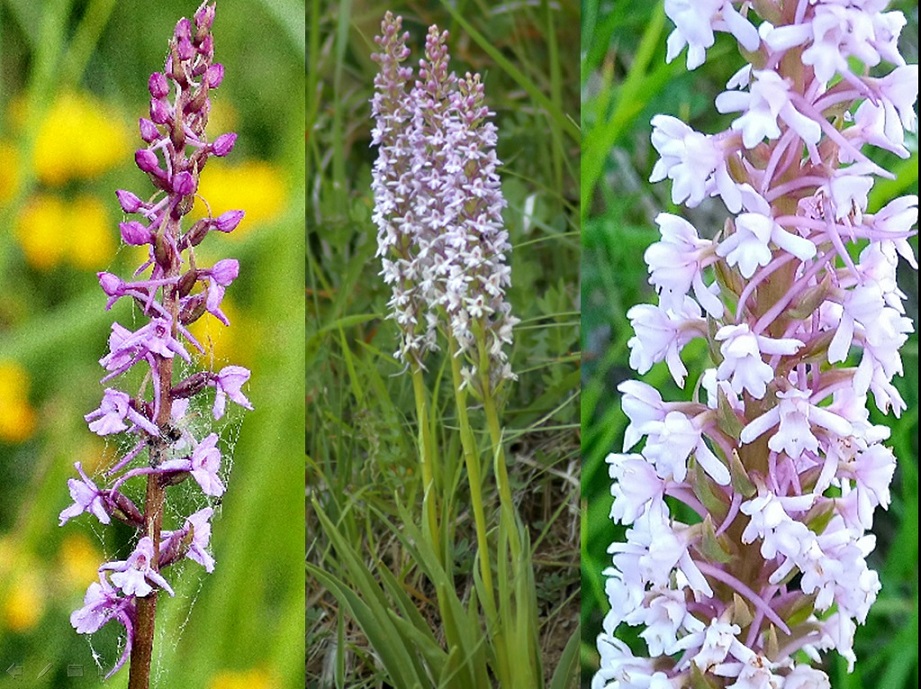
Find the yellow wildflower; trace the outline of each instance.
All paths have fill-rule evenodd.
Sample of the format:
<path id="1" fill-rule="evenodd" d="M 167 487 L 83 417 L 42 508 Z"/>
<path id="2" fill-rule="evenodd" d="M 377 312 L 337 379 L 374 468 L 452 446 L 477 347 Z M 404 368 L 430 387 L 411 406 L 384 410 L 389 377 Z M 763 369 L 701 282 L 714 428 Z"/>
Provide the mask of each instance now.
<path id="1" fill-rule="evenodd" d="M 244 209 L 246 214 L 243 220 L 230 236 L 234 237 L 246 232 L 255 225 L 275 218 L 283 209 L 287 195 L 286 183 L 278 167 L 264 161 L 248 161 L 236 166 L 227 165 L 218 160 L 209 160 L 207 167 L 203 170 L 198 194 L 208 200 L 213 217 L 230 210 Z M 197 203 L 193 212 L 199 218 L 207 214 L 207 208 L 201 203 Z"/>
<path id="2" fill-rule="evenodd" d="M 235 330 L 235 334 L 228 334 L 228 328 L 215 317 L 209 313 L 205 313 L 201 318 L 191 325 L 189 329 L 192 334 L 205 349 L 205 354 L 198 354 L 207 362 L 214 362 L 219 369 L 222 363 L 230 361 L 245 361 L 239 350 L 241 332 L 245 332 L 245 328 L 239 328 Z M 240 313 L 230 298 L 225 294 L 220 307 L 231 323 L 235 326 L 240 325 Z"/>
<path id="3" fill-rule="evenodd" d="M 85 534 L 81 532 L 73 532 L 64 537 L 60 547 L 59 556 L 61 565 L 60 570 L 64 576 L 68 589 L 85 590 L 88 585 L 98 579 L 99 560 L 103 559 L 99 551 Z"/>
<path id="4" fill-rule="evenodd" d="M 79 268 L 93 270 L 105 267 L 110 261 L 115 250 L 115 239 L 117 230 L 110 220 L 104 204 L 96 197 L 82 194 L 76 198 L 68 208 L 70 217 L 67 233 L 71 244 L 68 256 L 73 264 Z"/>
<path id="5" fill-rule="evenodd" d="M 68 229 L 66 225 L 68 218 L 64 202 L 56 196 L 47 194 L 37 194 L 30 199 L 17 219 L 16 234 L 28 262 L 33 266 L 41 270 L 49 270 L 61 262 L 65 251 L 65 239 Z"/>
<path id="6" fill-rule="evenodd" d="M 13 443 L 25 441 L 33 433 L 35 425 L 35 412 L 29 403 L 27 395 L 29 383 L 28 374 L 17 362 L 0 362 L 0 408 L 3 412 L 0 416 L 0 439 Z"/>
<path id="7" fill-rule="evenodd" d="M 10 201 L 16 194 L 18 190 L 20 178 L 19 167 L 19 157 L 17 149 L 7 141 L 0 141 L 0 206 Z"/>
<path id="8" fill-rule="evenodd" d="M 33 163 L 36 175 L 41 182 L 51 185 L 60 185 L 71 179 L 92 178 L 122 163 L 129 153 L 128 133 L 117 117 L 112 117 L 112 107 L 88 95 L 73 92 L 61 95 L 51 107 L 38 130 L 33 156 Z"/>
<path id="9" fill-rule="evenodd" d="M 114 230 L 105 207 L 97 198 L 87 195 L 80 195 L 70 203 L 52 194 L 36 194 L 28 202 L 17 220 L 16 234 L 28 262 L 40 270 L 50 270 L 66 259 L 79 268 L 88 269 L 102 268 L 109 263 L 115 250 Z"/>
<path id="10" fill-rule="evenodd" d="M 258 669 L 251 669 L 246 671 L 221 671 L 214 676 L 208 686 L 208 689 L 272 689 L 275 685 L 272 681 L 269 673 L 264 670 Z"/>
<path id="11" fill-rule="evenodd" d="M 44 597 L 41 584 L 41 574 L 33 567 L 19 569 L 13 576 L 12 580 L 8 582 L 9 586 L 6 597 L 3 603 L 2 615 L 4 626 L 12 631 L 21 633 L 32 629 L 39 621 L 44 611 Z"/>

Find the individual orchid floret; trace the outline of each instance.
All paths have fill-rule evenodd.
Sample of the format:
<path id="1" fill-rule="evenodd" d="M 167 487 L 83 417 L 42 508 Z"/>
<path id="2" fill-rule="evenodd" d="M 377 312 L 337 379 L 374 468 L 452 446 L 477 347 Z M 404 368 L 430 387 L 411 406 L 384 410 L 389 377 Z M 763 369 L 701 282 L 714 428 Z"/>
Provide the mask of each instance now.
<path id="1" fill-rule="evenodd" d="M 127 596 L 145 597 L 153 591 L 153 585 L 162 588 L 173 596 L 173 591 L 168 582 L 151 566 L 154 559 L 154 551 L 152 539 L 145 536 L 138 543 L 135 549 L 127 560 L 105 563 L 100 568 L 100 572 L 108 570 L 113 572 L 110 576 L 112 583 L 120 589 Z"/>
<path id="2" fill-rule="evenodd" d="M 240 366 L 226 366 L 212 378 L 211 384 L 216 388 L 215 400 L 213 410 L 214 419 L 219 419 L 224 415 L 226 404 L 228 398 L 235 403 L 251 411 L 253 408 L 250 402 L 240 389 L 249 379 L 251 374 L 249 370 Z"/>
<path id="3" fill-rule="evenodd" d="M 693 453 L 701 467 L 721 486 L 729 482 L 730 475 L 723 463 L 713 453 L 704 441 L 701 430 L 696 423 L 680 411 L 671 411 L 660 421 L 652 421 L 643 426 L 643 430 L 647 437 L 647 442 L 643 450 L 643 456 L 655 466 L 658 476 L 680 482 L 685 480 L 688 468 L 687 461 Z"/>
<path id="4" fill-rule="evenodd" d="M 768 446 L 776 452 L 784 452 L 792 458 L 799 458 L 803 451 L 807 449 L 814 453 L 818 451 L 818 439 L 812 430 L 817 427 L 840 437 L 846 437 L 852 435 L 852 426 L 846 419 L 815 404 L 810 399 L 810 392 L 797 389 L 777 392 L 778 404 L 763 414 L 753 419 L 741 432 L 739 440 L 743 443 L 751 443 L 776 426 L 777 430 L 769 439 Z"/>
<path id="5" fill-rule="evenodd" d="M 636 334 L 627 342 L 630 349 L 630 366 L 642 374 L 648 372 L 654 364 L 660 361 L 666 361 L 670 372 L 678 385 L 683 384 L 687 371 L 679 356 L 680 350 L 692 339 L 707 336 L 706 321 L 697 302 L 687 296 L 680 310 L 644 305 L 635 305 L 627 313 Z"/>
<path id="6" fill-rule="evenodd" d="M 81 463 L 77 461 L 74 465 L 82 480 L 68 479 L 68 488 L 75 503 L 61 512 L 59 525 L 63 526 L 67 521 L 85 512 L 92 513 L 103 525 L 111 522 L 107 507 L 107 501 L 108 491 L 100 490 L 96 485 L 86 474 L 82 468 Z"/>
<path id="7" fill-rule="evenodd" d="M 610 476 L 613 481 L 612 491 L 615 498 L 610 516 L 616 523 L 633 523 L 652 505 L 664 499 L 666 482 L 658 476 L 648 461 L 642 455 L 612 453 L 607 458 Z"/>
<path id="8" fill-rule="evenodd" d="M 715 253 L 724 258 L 730 267 L 738 267 L 743 278 L 750 279 L 760 267 L 767 266 L 773 259 L 773 246 L 782 249 L 804 262 L 816 256 L 816 246 L 812 241 L 784 229 L 771 215 L 771 210 L 767 201 L 755 192 L 750 185 L 745 184 L 738 187 L 742 204 L 746 212 L 739 213 L 732 224 L 733 231 L 720 242 Z"/>
<path id="9" fill-rule="evenodd" d="M 728 381 L 734 392 L 740 394 L 745 390 L 756 399 L 762 399 L 765 395 L 767 386 L 775 377 L 774 369 L 762 359 L 764 355 L 793 356 L 805 345 L 797 339 L 773 339 L 752 333 L 748 323 L 739 325 L 725 325 L 716 332 L 714 339 L 721 343 L 720 350 L 723 360 L 715 372 L 719 380 Z"/>
<path id="10" fill-rule="evenodd" d="M 104 574 L 100 573 L 99 582 L 91 583 L 86 592 L 83 607 L 76 610 L 70 616 L 71 624 L 78 633 L 89 634 L 96 632 L 111 620 L 116 620 L 125 628 L 126 636 L 125 646 L 119 660 L 106 676 L 108 678 L 123 666 L 130 656 L 134 635 L 135 598 L 120 595 L 120 591 L 112 586 Z"/>
<path id="11" fill-rule="evenodd" d="M 666 213 L 661 213 L 655 218 L 662 235 L 662 240 L 649 246 L 644 257 L 650 272 L 649 282 L 655 286 L 660 294 L 660 303 L 667 308 L 681 308 L 684 298 L 692 288 L 699 303 L 711 315 L 717 318 L 722 315 L 723 305 L 716 294 L 712 293 L 703 280 L 703 269 L 717 260 L 715 242 L 699 238 L 696 228 L 681 217 Z"/>
<path id="12" fill-rule="evenodd" d="M 670 62 L 681 52 L 684 47 L 688 46 L 687 67 L 691 71 L 704 63 L 706 50 L 714 44 L 714 30 L 730 32 L 747 51 L 756 51 L 760 43 L 758 32 L 754 26 L 736 10 L 732 0 L 665 0 L 665 11 L 676 27 L 668 38 L 668 52 L 666 60 Z"/>
<path id="13" fill-rule="evenodd" d="M 719 113 L 743 112 L 732 124 L 733 131 L 741 131 L 745 147 L 751 149 L 766 138 L 773 140 L 779 138 L 781 133 L 778 120 L 782 121 L 808 145 L 816 145 L 821 135 L 821 126 L 799 111 L 791 98 L 791 84 L 777 73 L 770 70 L 757 70 L 752 72 L 754 79 L 747 92 L 737 91 L 726 91 L 718 96 L 715 103 Z"/>
<path id="14" fill-rule="evenodd" d="M 218 437 L 216 433 L 211 433 L 196 446 L 191 456 L 186 458 L 169 460 L 159 465 L 158 470 L 162 472 L 189 472 L 199 485 L 204 493 L 211 496 L 218 497 L 223 494 L 225 487 L 218 473 L 221 465 L 221 455 L 217 445 Z"/>
<path id="15" fill-rule="evenodd" d="M 99 408 L 83 417 L 89 424 L 89 429 L 101 436 L 122 432 L 129 428 L 126 419 L 141 428 L 153 437 L 159 435 L 159 429 L 145 416 L 132 407 L 131 398 L 125 393 L 108 387 L 104 393 L 103 399 Z"/>
<path id="16" fill-rule="evenodd" d="M 205 494 L 217 497 L 223 494 L 225 487 L 217 473 L 220 468 L 221 460 L 221 455 L 216 446 L 218 437 L 215 433 L 211 433 L 203 440 L 196 447 L 190 459 L 190 473 L 200 485 Z"/>
<path id="17" fill-rule="evenodd" d="M 682 121 L 670 116 L 658 115 L 652 119 L 653 130 L 652 142 L 660 157 L 654 167 L 649 182 L 657 182 L 667 178 L 673 181 L 671 196 L 673 203 L 696 207 L 707 197 L 719 194 L 729 209 L 734 212 L 738 211 L 741 198 L 736 184 L 728 172 L 727 156 L 731 154 L 715 137 L 707 136 L 695 131 Z"/>
<path id="18" fill-rule="evenodd" d="M 213 508 L 209 507 L 198 511 L 186 518 L 185 525 L 180 530 L 163 532 L 159 560 L 161 566 L 175 562 L 183 557 L 187 557 L 201 565 L 210 574 L 214 568 L 214 559 L 206 549 L 210 544 L 211 528 L 210 519 L 214 512 Z"/>
<path id="19" fill-rule="evenodd" d="M 669 38 L 669 60 L 687 44 L 689 68 L 701 63 L 717 29 L 733 34 L 749 63 L 738 70 L 714 104 L 720 113 L 739 113 L 726 132 L 700 133 L 668 115 L 654 117 L 652 142 L 660 157 L 651 180 L 671 179 L 673 201 L 692 207 L 718 196 L 731 215 L 721 229 L 698 229 L 676 214 L 658 215 L 661 237 L 644 255 L 660 303 L 631 307 L 630 365 L 641 374 L 663 361 L 679 387 L 694 389 L 692 401 L 666 401 L 653 387 L 631 379 L 618 385 L 627 424 L 622 454 L 609 455 L 613 521 L 627 526 L 625 542 L 613 542 L 605 589 L 611 606 L 597 642 L 602 665 L 593 679 L 593 689 L 721 687 L 728 689 L 831 689 L 828 677 L 817 666 L 823 652 L 834 650 L 855 668 L 854 635 L 881 591 L 880 578 L 866 563 L 876 541 L 870 530 L 877 507 L 887 508 L 897 458 L 885 444 L 891 430 L 870 422 L 869 398 L 881 412 L 897 415 L 907 407 L 893 381 L 902 371 L 901 348 L 914 328 L 896 280 L 899 259 L 918 269 L 909 239 L 916 234 L 917 196 L 890 199 L 873 213 L 876 179 L 892 175 L 860 150 L 867 144 L 907 157 L 905 133 L 916 127 L 917 66 L 905 64 L 896 45 L 905 17 L 885 10 L 888 2 L 803 1 L 780 13 L 769 3 L 695 2 L 666 2 L 666 12 L 677 28 Z M 711 361 L 695 383 L 682 349 L 694 338 L 705 338 Z M 638 627 L 647 654 L 635 656 L 616 636 L 621 623 Z M 885 61 L 896 66 L 887 75 L 870 77 Z M 757 23 L 758 43 L 749 35 Z"/>
<path id="20" fill-rule="evenodd" d="M 211 269 L 199 269 L 197 273 L 201 279 L 206 279 L 208 283 L 206 305 L 207 310 L 214 315 L 225 325 L 229 325 L 229 321 L 220 309 L 220 305 L 222 301 L 227 287 L 239 276 L 239 263 L 234 259 L 225 259 L 217 262 Z"/>
<path id="21" fill-rule="evenodd" d="M 156 355 L 163 358 L 171 358 L 177 354 L 187 361 L 191 361 L 190 356 L 180 341 L 173 337 L 171 322 L 165 318 L 155 318 L 136 332 L 132 332 L 117 323 L 113 323 L 112 332 L 109 339 L 110 353 L 100 360 L 100 364 L 110 373 L 101 380 L 106 381 L 124 372 L 141 360 L 147 360 L 150 355 Z"/>

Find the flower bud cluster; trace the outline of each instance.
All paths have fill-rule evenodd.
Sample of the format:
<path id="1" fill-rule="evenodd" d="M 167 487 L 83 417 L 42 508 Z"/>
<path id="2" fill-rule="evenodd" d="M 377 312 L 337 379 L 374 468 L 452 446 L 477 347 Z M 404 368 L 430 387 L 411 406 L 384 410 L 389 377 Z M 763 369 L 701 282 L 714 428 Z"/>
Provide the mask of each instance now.
<path id="1" fill-rule="evenodd" d="M 157 189 L 147 201 L 124 189 L 115 193 L 124 212 L 141 218 L 120 223 L 122 239 L 128 244 L 147 247 L 147 260 L 126 280 L 105 271 L 97 274 L 109 308 L 120 299 L 128 298 L 147 322 L 135 330 L 113 322 L 107 354 L 99 361 L 106 371 L 103 383 L 114 382 L 136 367 L 142 370 L 140 389 L 133 393 L 107 386 L 100 406 L 85 417 L 91 431 L 103 437 L 123 433 L 133 437 L 128 450 L 104 475 L 109 484 L 99 488 L 77 462 L 78 478 L 67 482 L 74 503 L 60 513 L 60 525 L 87 511 L 105 525 L 116 519 L 138 530 L 139 538 L 127 560 L 104 563 L 99 569 L 99 581 L 88 588 L 83 607 L 72 613 L 71 622 L 79 633 L 93 633 L 113 619 L 125 627 L 127 638 L 123 653 L 112 672 L 120 668 L 131 654 L 139 600 L 159 590 L 174 593 L 162 572 L 170 565 L 187 557 L 211 572 L 215 563 L 207 551 L 213 508 L 209 506 L 190 515 L 173 531 L 161 531 L 162 504 L 139 507 L 121 489 L 129 479 L 143 475 L 148 480 L 148 504 L 151 480 L 161 489 L 192 479 L 206 496 L 220 497 L 226 489 L 220 475 L 222 459 L 215 431 L 199 438 L 182 422 L 192 398 L 210 388 L 215 389 L 212 414 L 216 420 L 224 416 L 227 398 L 248 409 L 253 408 L 241 389 L 251 375 L 246 368 L 230 365 L 217 372 L 203 370 L 176 381 L 173 363 L 177 358 L 192 363 L 188 348 L 205 351 L 186 328 L 208 312 L 227 325 L 228 321 L 220 306 L 226 288 L 238 277 L 239 265 L 235 259 L 224 259 L 209 267 L 197 265 L 195 249 L 211 231 L 231 232 L 243 217 L 243 211 L 231 211 L 216 218 L 207 217 L 183 229 L 183 218 L 192 209 L 201 172 L 210 157 L 228 155 L 237 136 L 229 132 L 210 142 L 204 134 L 210 108 L 209 93 L 223 81 L 223 67 L 213 61 L 212 27 L 215 7 L 204 2 L 194 14 L 194 23 L 184 18 L 177 23 L 163 71 L 152 74 L 147 85 L 151 98 L 148 118 L 140 118 L 140 133 L 147 145 L 135 153 L 135 162 Z M 129 466 L 137 459 L 142 466 Z"/>
<path id="2" fill-rule="evenodd" d="M 641 375 L 663 360 L 679 387 L 689 374 L 680 356 L 684 345 L 699 337 L 707 342 L 714 364 L 699 379 L 693 401 L 667 402 L 654 388 L 633 379 L 618 386 L 628 419 L 623 453 L 609 455 L 614 521 L 628 526 L 626 543 L 613 542 L 606 586 L 611 608 L 598 641 L 601 663 L 593 689 L 675 689 L 688 686 L 735 689 L 829 689 L 829 678 L 817 665 L 823 651 L 836 650 L 854 668 L 853 636 L 880 591 L 880 580 L 865 560 L 876 544 L 870 531 L 876 506 L 887 508 L 896 459 L 886 443 L 890 428 L 869 422 L 869 396 L 880 410 L 898 415 L 907 407 L 891 379 L 903 371 L 899 351 L 913 328 L 895 279 L 899 258 L 918 268 L 908 240 L 917 221 L 917 196 L 895 198 L 876 213 L 868 212 L 868 197 L 877 177 L 893 177 L 864 153 L 868 145 L 906 157 L 905 131 L 914 131 L 918 66 L 906 65 L 896 46 L 905 18 L 881 0 L 821 0 L 745 2 L 665 0 L 666 12 L 676 26 L 667 43 L 670 61 L 687 45 L 689 69 L 701 64 L 717 30 L 733 34 L 748 62 L 715 100 L 720 113 L 737 113 L 728 130 L 709 136 L 665 114 L 654 117 L 652 142 L 660 156 L 650 181 L 670 179 L 672 200 L 693 208 L 709 197 L 719 197 L 731 215 L 714 239 L 705 239 L 686 219 L 663 212 L 656 220 L 662 236 L 644 255 L 659 304 L 635 306 L 628 313 L 636 335 L 629 341 L 631 366 Z M 640 627 L 649 653 L 638 658 L 616 634 L 621 623 Z M 671 512 L 666 495 L 682 503 L 698 517 L 685 524 Z M 881 78 L 868 73 L 885 61 L 897 67 Z"/>
<path id="3" fill-rule="evenodd" d="M 382 51 L 372 57 L 381 65 L 371 109 L 376 120 L 372 143 L 379 147 L 372 187 L 375 198 L 374 214 L 385 281 L 393 286 L 392 315 L 403 331 L 398 358 L 419 367 L 427 351 L 435 349 L 437 326 L 443 321 L 465 359 L 464 378 L 476 389 L 483 362 L 488 364 L 490 386 L 495 387 L 504 379 L 514 378 L 503 347 L 511 343 L 515 322 L 504 294 L 510 283 L 510 271 L 505 258 L 511 247 L 500 213 L 506 204 L 501 192 L 496 153 L 497 129 L 489 119 L 493 114 L 484 103 L 484 90 L 479 75 L 466 74 L 462 79 L 450 72 L 446 33 L 432 25 L 427 35 L 424 59 L 420 60 L 418 78 L 410 88 L 412 69 L 400 65 L 410 56 L 400 18 L 388 13 L 382 23 L 382 36 L 375 39 Z"/>

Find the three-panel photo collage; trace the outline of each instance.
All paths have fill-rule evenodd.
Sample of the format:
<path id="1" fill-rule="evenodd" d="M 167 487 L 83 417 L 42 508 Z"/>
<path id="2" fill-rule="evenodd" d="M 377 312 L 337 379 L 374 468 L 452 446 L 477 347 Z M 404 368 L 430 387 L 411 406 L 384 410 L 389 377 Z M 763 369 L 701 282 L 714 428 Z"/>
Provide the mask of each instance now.
<path id="1" fill-rule="evenodd" d="M 916 689 L 918 685 L 918 3 L 905 0 L 241 0 L 0 0 L 0 689 Z"/>

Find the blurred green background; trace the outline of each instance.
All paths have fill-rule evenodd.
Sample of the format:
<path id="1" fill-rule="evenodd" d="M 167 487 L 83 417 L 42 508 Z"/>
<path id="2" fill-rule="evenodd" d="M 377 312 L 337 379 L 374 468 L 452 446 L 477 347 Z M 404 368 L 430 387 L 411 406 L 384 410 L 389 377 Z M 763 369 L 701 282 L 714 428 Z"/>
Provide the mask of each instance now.
<path id="1" fill-rule="evenodd" d="M 175 21 L 196 11 L 196 0 L 46 0 L 1 0 L 0 11 L 0 687 L 97 687 L 96 652 L 106 672 L 118 657 L 119 641 L 112 624 L 90 639 L 75 633 L 68 621 L 103 559 L 124 559 L 130 533 L 100 527 L 87 514 L 58 529 L 58 513 L 71 502 L 66 485 L 76 459 L 98 471 L 117 451 L 117 441 L 105 443 L 87 429 L 82 416 L 97 407 L 102 393 L 100 359 L 104 354 L 111 321 L 132 322 L 127 303 L 107 314 L 94 272 L 104 269 L 126 277 L 141 262 L 134 248 L 119 245 L 117 187 L 148 195 L 151 184 L 133 165 L 138 117 L 146 115 L 148 74 L 161 69 Z M 240 278 L 229 288 L 225 302 L 232 327 L 226 330 L 213 320 L 197 328 L 216 364 L 244 364 L 254 372 L 246 391 L 256 411 L 234 417 L 221 436 L 233 454 L 229 485 L 213 527 L 214 575 L 188 565 L 175 580 L 176 598 L 160 597 L 152 686 L 212 689 L 301 687 L 303 679 L 303 487 L 301 426 L 303 422 L 302 239 L 304 210 L 305 10 L 303 0 L 266 0 L 242 3 L 219 1 L 214 29 L 216 60 L 226 65 L 226 80 L 212 95 L 211 137 L 231 129 L 240 135 L 231 157 L 209 162 L 199 190 L 216 212 L 243 207 L 248 216 L 232 236 L 208 237 L 197 254 L 205 265 L 230 255 L 240 260 Z M 106 684 L 115 688 L 127 685 L 127 668 Z"/>
<path id="2" fill-rule="evenodd" d="M 730 76 L 743 64 L 733 39 L 720 33 L 703 66 L 688 73 L 683 52 L 671 65 L 665 64 L 666 38 L 673 27 L 664 14 L 662 2 L 586 0 L 582 4 L 582 212 L 583 462 L 582 485 L 582 649 L 583 687 L 587 687 L 598 662 L 595 640 L 608 607 L 601 572 L 611 562 L 605 548 L 614 540 L 624 540 L 624 527 L 615 527 L 608 518 L 611 502 L 606 454 L 621 450 L 627 419 L 620 409 L 616 385 L 637 375 L 629 368 L 627 341 L 633 334 L 625 314 L 634 304 L 655 302 L 642 256 L 648 246 L 659 238 L 653 218 L 662 210 L 687 217 L 706 237 L 722 225 L 723 206 L 714 199 L 691 211 L 671 205 L 669 181 L 653 185 L 647 182 L 658 155 L 650 144 L 651 118 L 658 112 L 680 117 L 698 131 L 711 134 L 726 128 L 733 117 L 718 115 L 712 102 Z M 892 427 L 891 444 L 900 462 L 892 486 L 892 503 L 887 513 L 878 509 L 874 527 L 878 544 L 868 563 L 879 572 L 884 587 L 864 626 L 858 628 L 855 645 L 858 662 L 852 675 L 846 675 L 846 664 L 832 652 L 826 665 L 834 689 L 908 689 L 918 686 L 917 638 L 918 408 L 918 339 L 914 334 L 902 351 L 906 376 L 895 381 L 909 407 L 899 420 L 873 412 L 873 421 Z M 895 182 L 877 182 L 870 200 L 872 213 L 893 196 L 917 192 L 917 136 L 908 135 L 914 155 L 908 160 L 873 154 L 899 177 Z M 917 3 L 893 2 L 890 7 L 904 11 L 910 23 L 902 32 L 901 49 L 909 64 L 917 62 Z M 663 363 L 642 379 L 661 391 L 664 399 L 687 399 L 688 392 L 677 389 Z M 899 274 L 900 287 L 908 296 L 906 308 L 917 325 L 918 275 L 909 269 Z M 707 355 L 701 341 L 695 341 L 682 353 L 693 382 L 706 365 Z M 624 637 L 635 641 L 638 628 L 623 627 Z"/>

